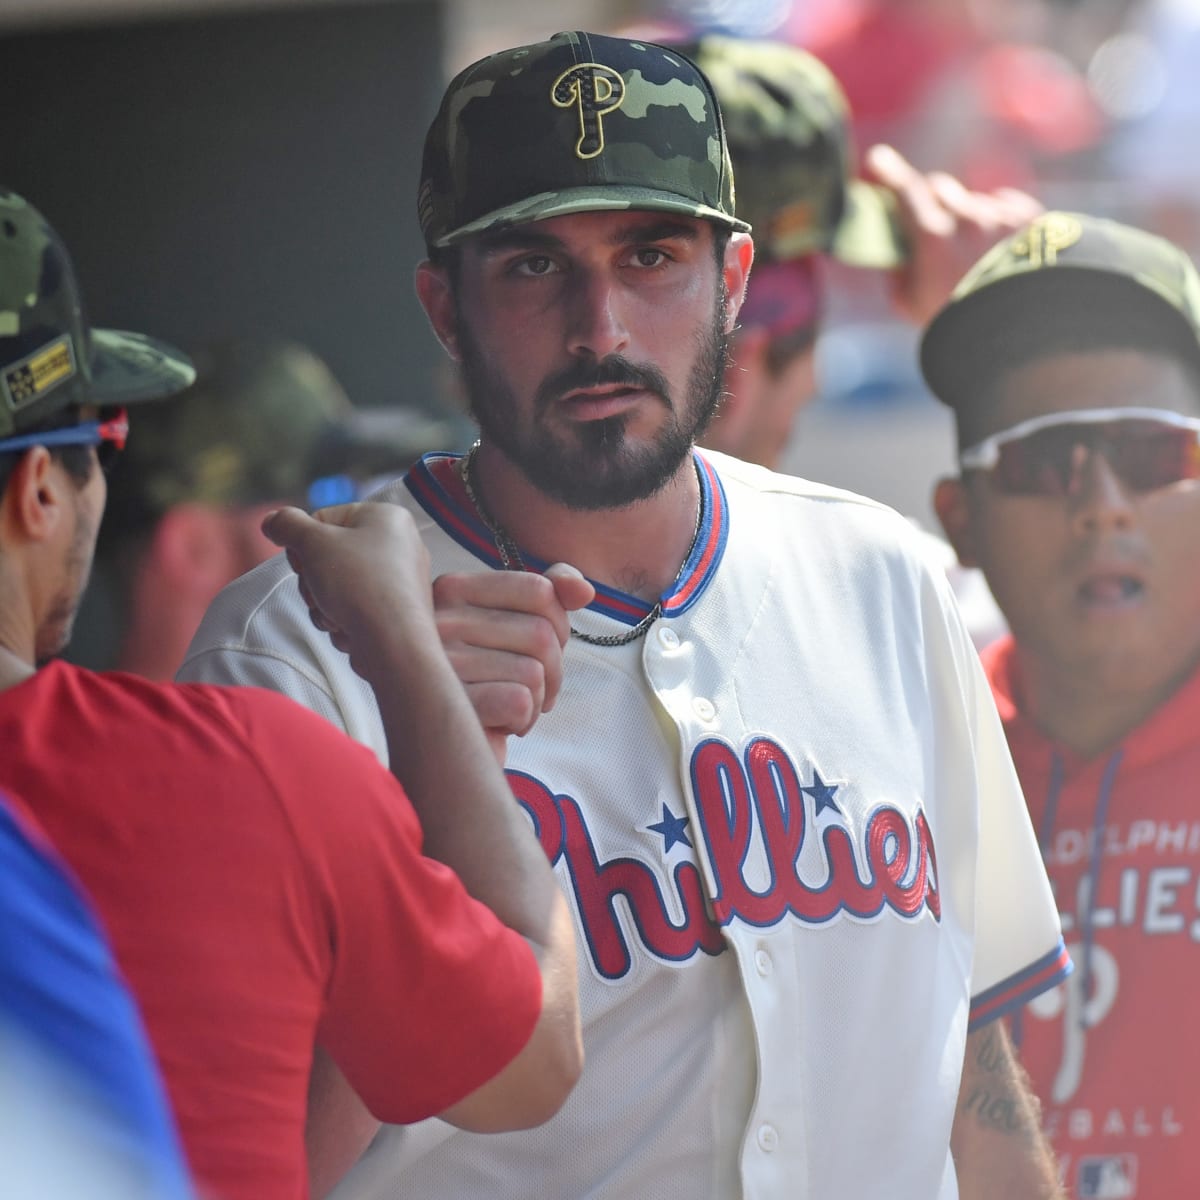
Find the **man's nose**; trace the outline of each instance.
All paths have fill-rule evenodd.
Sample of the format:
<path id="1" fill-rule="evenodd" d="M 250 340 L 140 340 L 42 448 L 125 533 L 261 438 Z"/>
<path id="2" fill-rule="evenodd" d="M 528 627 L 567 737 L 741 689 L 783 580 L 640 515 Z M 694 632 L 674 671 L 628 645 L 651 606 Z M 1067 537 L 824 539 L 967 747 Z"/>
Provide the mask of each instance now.
<path id="1" fill-rule="evenodd" d="M 622 304 L 622 293 L 618 282 L 602 271 L 579 271 L 572 281 L 567 301 L 569 318 L 568 333 L 568 349 L 574 355 L 602 360 L 610 355 L 624 352 L 629 346 L 629 331 Z"/>
<path id="2" fill-rule="evenodd" d="M 1081 457 L 1073 464 L 1074 480 L 1071 500 L 1073 521 L 1080 532 L 1091 533 L 1112 529 L 1127 528 L 1134 520 L 1135 494 L 1121 479 L 1101 449 L 1077 447 L 1075 453 Z"/>

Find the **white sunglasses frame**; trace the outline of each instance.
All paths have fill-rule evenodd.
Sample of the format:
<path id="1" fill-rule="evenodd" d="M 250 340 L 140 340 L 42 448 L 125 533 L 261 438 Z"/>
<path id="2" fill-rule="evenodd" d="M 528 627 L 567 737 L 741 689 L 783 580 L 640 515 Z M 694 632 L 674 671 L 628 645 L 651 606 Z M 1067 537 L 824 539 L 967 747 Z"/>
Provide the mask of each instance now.
<path id="1" fill-rule="evenodd" d="M 1108 424 L 1131 420 L 1148 421 L 1191 430 L 1200 443 L 1200 417 L 1192 417 L 1170 410 L 1141 407 L 1118 407 L 1113 408 L 1072 410 L 1053 413 L 1029 419 L 990 436 L 961 451 L 958 456 L 959 467 L 963 470 L 991 470 L 996 466 L 1003 446 L 1045 429 L 1080 424 Z"/>

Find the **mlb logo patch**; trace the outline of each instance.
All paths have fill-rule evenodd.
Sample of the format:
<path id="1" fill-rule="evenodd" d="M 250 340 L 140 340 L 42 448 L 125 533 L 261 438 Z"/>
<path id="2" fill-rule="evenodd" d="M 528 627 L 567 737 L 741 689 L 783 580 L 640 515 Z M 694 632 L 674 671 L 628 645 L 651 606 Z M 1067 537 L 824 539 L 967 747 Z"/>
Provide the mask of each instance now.
<path id="1" fill-rule="evenodd" d="M 1121 1155 L 1080 1159 L 1078 1174 L 1078 1194 L 1081 1200 L 1124 1200 L 1136 1196 L 1137 1158 L 1133 1155 Z"/>

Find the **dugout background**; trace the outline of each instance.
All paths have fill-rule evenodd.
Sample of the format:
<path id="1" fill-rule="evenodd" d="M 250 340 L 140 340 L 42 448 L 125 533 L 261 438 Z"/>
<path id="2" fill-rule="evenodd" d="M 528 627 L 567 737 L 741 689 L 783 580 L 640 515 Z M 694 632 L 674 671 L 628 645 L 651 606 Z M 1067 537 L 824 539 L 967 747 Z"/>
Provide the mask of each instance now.
<path id="1" fill-rule="evenodd" d="M 412 268 L 423 253 L 414 211 L 421 142 L 443 88 L 439 5 L 435 2 L 372 3 L 343 0 L 335 5 L 214 13 L 0 33 L 0 181 L 29 198 L 60 232 L 76 260 L 90 317 L 98 325 L 151 332 L 186 346 L 239 332 L 281 335 L 304 342 L 327 361 L 357 404 L 400 402 L 433 408 L 439 352 L 412 292 Z"/>

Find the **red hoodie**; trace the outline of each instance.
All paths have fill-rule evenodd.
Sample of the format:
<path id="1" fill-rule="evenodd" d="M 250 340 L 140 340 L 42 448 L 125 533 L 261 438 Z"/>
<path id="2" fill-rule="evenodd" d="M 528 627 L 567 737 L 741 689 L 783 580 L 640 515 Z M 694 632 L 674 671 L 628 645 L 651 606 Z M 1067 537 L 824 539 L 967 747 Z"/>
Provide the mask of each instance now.
<path id="1" fill-rule="evenodd" d="M 1119 745 L 1087 761 L 1051 741 L 1019 711 L 1021 684 L 1011 637 L 989 647 L 982 655 L 1062 915 L 1063 933 L 1077 970 L 1064 984 L 1036 998 L 1012 1025 L 1073 1198 L 1133 1197 L 1166 1200 L 1200 1195 L 1200 670 Z"/>

